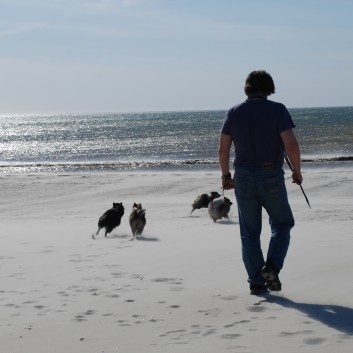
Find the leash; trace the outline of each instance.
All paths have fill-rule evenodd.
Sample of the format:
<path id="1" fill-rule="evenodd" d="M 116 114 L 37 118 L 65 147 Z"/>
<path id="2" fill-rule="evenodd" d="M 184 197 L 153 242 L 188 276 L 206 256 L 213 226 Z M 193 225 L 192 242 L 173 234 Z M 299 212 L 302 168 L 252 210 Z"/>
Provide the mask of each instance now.
<path id="1" fill-rule="evenodd" d="M 291 171 L 294 172 L 293 169 L 293 168 L 288 158 L 287 153 L 288 152 L 284 151 L 284 156 L 287 163 Z M 300 187 L 302 192 L 309 207 L 311 210 L 311 207 L 308 199 L 301 184 L 299 184 Z"/>

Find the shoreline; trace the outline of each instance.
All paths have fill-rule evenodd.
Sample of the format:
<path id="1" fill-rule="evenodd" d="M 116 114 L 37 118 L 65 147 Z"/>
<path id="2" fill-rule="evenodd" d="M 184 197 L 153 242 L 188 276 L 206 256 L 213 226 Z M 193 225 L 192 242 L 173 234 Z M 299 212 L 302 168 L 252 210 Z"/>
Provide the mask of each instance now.
<path id="1" fill-rule="evenodd" d="M 106 173 L 135 172 L 166 172 L 185 171 L 189 172 L 200 171 L 217 171 L 219 168 L 218 160 L 200 160 L 197 159 L 193 160 L 144 161 L 134 162 L 114 162 L 90 163 L 86 162 L 82 163 L 73 162 L 63 163 L 45 163 L 5 164 L 0 164 L 0 175 L 13 174 L 53 174 L 68 173 L 72 174 L 81 173 Z M 353 157 L 348 156 L 346 157 L 339 157 L 323 159 L 318 159 L 314 160 L 310 158 L 302 158 L 302 169 L 347 168 L 353 168 Z M 284 169 L 288 169 L 286 163 L 284 163 Z"/>

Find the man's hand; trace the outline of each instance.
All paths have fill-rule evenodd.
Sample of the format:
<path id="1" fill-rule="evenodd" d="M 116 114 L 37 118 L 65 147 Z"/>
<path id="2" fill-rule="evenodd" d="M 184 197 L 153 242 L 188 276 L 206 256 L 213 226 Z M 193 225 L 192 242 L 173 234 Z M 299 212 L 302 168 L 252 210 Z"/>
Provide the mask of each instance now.
<path id="1" fill-rule="evenodd" d="M 223 189 L 227 190 L 235 188 L 234 187 L 234 182 L 231 176 L 231 173 L 226 174 L 228 175 L 223 175 L 222 178 L 222 185 Z"/>
<path id="2" fill-rule="evenodd" d="M 222 187 L 226 190 L 234 189 L 234 181 L 231 179 L 227 180 L 222 180 Z"/>
<path id="3" fill-rule="evenodd" d="M 301 184 L 303 180 L 302 174 L 299 172 L 293 172 L 292 175 L 292 179 L 293 181 L 291 182 L 298 184 L 296 185 L 301 185 Z"/>

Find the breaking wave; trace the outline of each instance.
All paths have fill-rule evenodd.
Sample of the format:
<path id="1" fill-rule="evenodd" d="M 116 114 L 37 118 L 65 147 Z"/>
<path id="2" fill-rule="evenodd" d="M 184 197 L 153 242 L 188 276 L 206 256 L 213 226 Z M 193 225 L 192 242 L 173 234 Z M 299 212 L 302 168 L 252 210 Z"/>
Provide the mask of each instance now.
<path id="1" fill-rule="evenodd" d="M 164 160 L 142 161 L 120 161 L 98 162 L 59 162 L 51 163 L 47 162 L 39 163 L 14 163 L 0 164 L 0 173 L 16 174 L 21 173 L 25 174 L 30 173 L 72 173 L 95 172 L 110 172 L 156 170 L 160 171 L 165 170 L 195 170 L 210 169 L 219 170 L 218 159 L 190 159 L 186 160 Z M 334 156 L 328 157 L 320 156 L 304 157 L 301 162 L 305 165 L 317 166 L 330 164 L 335 165 L 341 162 L 345 162 L 352 166 L 353 156 Z"/>

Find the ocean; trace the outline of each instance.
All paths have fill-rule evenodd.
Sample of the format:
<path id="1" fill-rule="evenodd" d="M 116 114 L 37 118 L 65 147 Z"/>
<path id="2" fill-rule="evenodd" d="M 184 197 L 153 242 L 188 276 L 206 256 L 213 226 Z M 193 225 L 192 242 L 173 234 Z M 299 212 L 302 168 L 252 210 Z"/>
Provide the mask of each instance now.
<path id="1" fill-rule="evenodd" d="M 226 111 L 183 111 L 177 112 L 113 113 L 90 114 L 16 115 L 0 115 L 1 130 L 0 135 L 0 173 L 55 173 L 84 172 L 175 169 L 182 170 L 219 169 L 217 156 L 219 133 Z M 303 167 L 353 165 L 353 107 L 334 107 L 330 108 L 306 108 L 288 109 L 296 125 L 295 132 L 300 144 L 303 163 Z"/>

